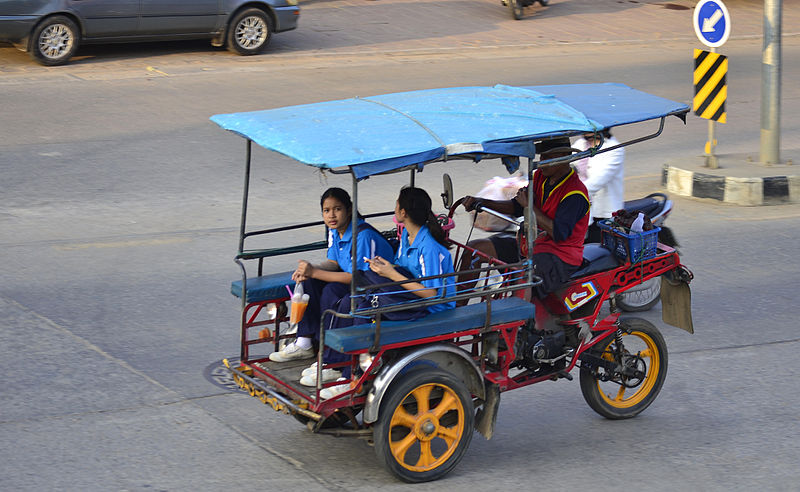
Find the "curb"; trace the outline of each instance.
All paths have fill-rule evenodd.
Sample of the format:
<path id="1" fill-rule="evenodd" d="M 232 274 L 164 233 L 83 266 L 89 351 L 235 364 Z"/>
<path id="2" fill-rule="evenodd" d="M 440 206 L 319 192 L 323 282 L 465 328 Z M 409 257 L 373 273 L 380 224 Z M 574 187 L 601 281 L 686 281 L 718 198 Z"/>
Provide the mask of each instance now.
<path id="1" fill-rule="evenodd" d="M 800 176 L 778 176 L 749 178 L 718 176 L 706 174 L 685 170 L 669 165 L 663 165 L 662 184 L 669 192 L 684 196 L 712 199 L 737 205 L 754 206 L 793 203 L 800 203 Z"/>

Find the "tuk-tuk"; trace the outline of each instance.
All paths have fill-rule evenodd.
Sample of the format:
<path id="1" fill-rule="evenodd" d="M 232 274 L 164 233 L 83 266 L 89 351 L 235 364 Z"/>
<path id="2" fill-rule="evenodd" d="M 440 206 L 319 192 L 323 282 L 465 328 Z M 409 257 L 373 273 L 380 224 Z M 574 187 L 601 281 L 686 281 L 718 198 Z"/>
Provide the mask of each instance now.
<path id="1" fill-rule="evenodd" d="M 323 222 L 314 220 L 263 230 L 248 230 L 247 217 L 253 143 L 331 173 L 352 177 L 352 259 L 356 257 L 359 188 L 387 174 L 408 173 L 411 186 L 417 173 L 433 164 L 466 159 L 488 165 L 502 164 L 509 173 L 521 167 L 530 182 L 536 169 L 616 149 L 596 147 L 556 159 L 541 159 L 536 147 L 551 138 L 576 136 L 613 127 L 653 121 L 641 137 L 619 143 L 623 147 L 659 136 L 669 115 L 684 119 L 690 107 L 615 83 L 519 87 L 506 86 L 445 88 L 363 97 L 252 112 L 215 115 L 210 120 L 246 139 L 245 178 L 238 251 L 235 257 L 242 278 L 232 283 L 231 292 L 241 300 L 239 361 L 224 361 L 239 386 L 274 409 L 292 415 L 314 432 L 372 440 L 378 459 L 399 478 L 412 483 L 439 479 L 455 467 L 467 450 L 474 429 L 491 438 L 502 392 L 549 380 L 572 379 L 571 371 L 578 366 L 581 391 L 590 407 L 609 419 L 632 418 L 651 404 L 661 389 L 667 372 L 667 347 L 657 327 L 643 319 L 621 318 L 614 297 L 643 282 L 662 277 L 663 321 L 692 332 L 689 286 L 691 276 L 675 249 L 658 243 L 653 233 L 626 233 L 609 226 L 602 245 L 585 245 L 583 263 L 566 286 L 540 300 L 530 293 L 539 282 L 531 256 L 537 229 L 531 192 L 523 219 L 504 218 L 524 232 L 522 261 L 510 264 L 484 257 L 489 266 L 469 270 L 483 279 L 476 287 L 416 301 L 418 307 L 461 300 L 464 305 L 408 321 L 386 321 L 387 313 L 409 308 L 407 304 L 359 308 L 353 302 L 349 313 L 329 312 L 329 316 L 370 318 L 371 323 L 330 330 L 320 323 L 316 388 L 308 388 L 297 383 L 309 361 L 275 363 L 253 349 L 276 350 L 293 336 L 289 324 L 292 271 L 263 271 L 264 259 L 325 248 L 324 240 L 283 247 L 247 249 L 252 237 L 265 238 L 310 227 L 322 231 Z M 322 370 L 349 366 L 352 374 L 348 389 L 332 398 L 321 398 L 322 389 L 339 383 L 323 383 Z M 546 313 L 550 324 L 563 331 L 570 342 L 558 356 L 541 350 L 546 333 L 536 323 Z M 451 185 L 445 184 L 443 224 L 450 222 L 456 207 Z M 324 347 L 349 355 L 349 361 L 326 365 L 321 355 Z M 450 237 L 456 264 L 465 252 L 483 254 Z M 372 294 L 353 280 L 350 287 L 351 299 Z M 389 216 L 393 212 L 377 212 L 363 217 Z M 394 229 L 383 232 L 388 238 L 398 235 Z M 459 271 L 441 277 L 458 277 Z"/>

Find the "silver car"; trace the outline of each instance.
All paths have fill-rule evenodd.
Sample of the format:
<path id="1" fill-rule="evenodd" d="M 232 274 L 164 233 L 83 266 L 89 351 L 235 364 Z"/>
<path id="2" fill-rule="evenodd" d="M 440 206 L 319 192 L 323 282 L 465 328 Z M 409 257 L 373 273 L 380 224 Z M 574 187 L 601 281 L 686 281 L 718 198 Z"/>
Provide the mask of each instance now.
<path id="1" fill-rule="evenodd" d="M 104 43 L 208 38 L 214 46 L 227 45 L 228 49 L 243 55 L 258 54 L 266 48 L 273 32 L 287 31 L 296 28 L 299 15 L 298 0 L 0 0 L 0 41 L 10 42 L 23 51 L 28 51 L 35 60 L 44 65 L 59 65 L 67 62 L 81 43 Z"/>

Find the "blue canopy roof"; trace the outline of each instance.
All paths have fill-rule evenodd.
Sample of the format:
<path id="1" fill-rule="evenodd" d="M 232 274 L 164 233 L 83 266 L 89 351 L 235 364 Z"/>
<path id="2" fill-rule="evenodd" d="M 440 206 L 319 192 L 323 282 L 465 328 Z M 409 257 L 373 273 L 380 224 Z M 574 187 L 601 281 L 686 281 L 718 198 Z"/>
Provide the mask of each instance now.
<path id="1" fill-rule="evenodd" d="M 632 89 L 622 84 L 607 83 L 549 86 L 513 87 L 509 86 L 444 88 L 349 99 L 250 112 L 214 115 L 210 119 L 223 128 L 244 136 L 263 147 L 286 155 L 303 163 L 324 169 L 335 169 L 349 166 L 358 179 L 385 172 L 461 155 L 479 158 L 486 155 L 535 157 L 534 141 L 557 135 L 569 135 L 658 118 L 672 114 L 682 116 L 689 111 L 688 106 Z"/>

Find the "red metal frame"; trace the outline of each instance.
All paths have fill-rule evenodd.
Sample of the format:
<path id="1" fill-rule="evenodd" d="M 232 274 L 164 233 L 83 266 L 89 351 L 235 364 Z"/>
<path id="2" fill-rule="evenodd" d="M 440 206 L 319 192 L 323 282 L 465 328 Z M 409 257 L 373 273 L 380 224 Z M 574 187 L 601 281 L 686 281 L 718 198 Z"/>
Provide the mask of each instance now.
<path id="1" fill-rule="evenodd" d="M 385 345 L 374 356 L 371 366 L 351 383 L 351 388 L 334 399 L 321 400 L 317 391 L 310 395 L 297 389 L 256 364 L 268 359 L 249 360 L 249 345 L 271 342 L 277 346 L 278 340 L 292 335 L 278 335 L 278 326 L 286 317 L 267 320 L 257 320 L 267 304 L 285 302 L 289 297 L 248 304 L 242 315 L 243 337 L 243 356 L 241 363 L 294 399 L 307 403 L 309 409 L 325 418 L 343 407 L 358 407 L 365 403 L 366 396 L 359 393 L 364 385 L 376 377 L 373 372 L 386 352 L 445 341 L 449 341 L 459 346 L 471 345 L 471 354 L 483 372 L 486 380 L 498 385 L 502 392 L 557 378 L 554 373 L 534 375 L 530 369 L 511 375 L 517 355 L 514 351 L 520 327 L 528 321 L 522 320 L 436 336 Z M 620 311 L 613 312 L 602 319 L 597 320 L 604 303 L 617 294 L 681 266 L 677 252 L 672 248 L 659 244 L 659 254 L 653 258 L 636 264 L 626 262 L 615 268 L 575 279 L 558 291 L 541 300 L 533 299 L 537 309 L 537 322 L 540 313 L 560 317 L 559 324 L 577 326 L 583 325 L 590 327 L 593 337 L 588 343 L 580 342 L 565 370 L 569 372 L 574 368 L 582 353 L 616 332 Z M 482 334 L 497 332 L 506 346 L 498 352 L 497 364 L 489 364 L 479 353 L 479 345 L 483 340 Z M 591 311 L 581 311 L 583 316 L 576 316 L 567 302 L 573 294 L 583 292 L 590 282 L 597 294 L 585 304 Z M 249 329 L 272 324 L 276 327 L 269 338 L 250 339 L 246 336 Z M 325 369 L 350 365 L 355 370 L 358 366 L 360 354 L 367 353 L 368 349 L 350 352 L 353 356 L 350 362 L 325 365 Z M 488 261 L 502 268 L 504 263 L 477 252 Z M 451 241 L 461 252 L 473 248 Z M 338 383 L 331 382 L 322 385 L 323 389 Z M 524 292 L 520 291 L 513 294 L 523 296 Z"/>

